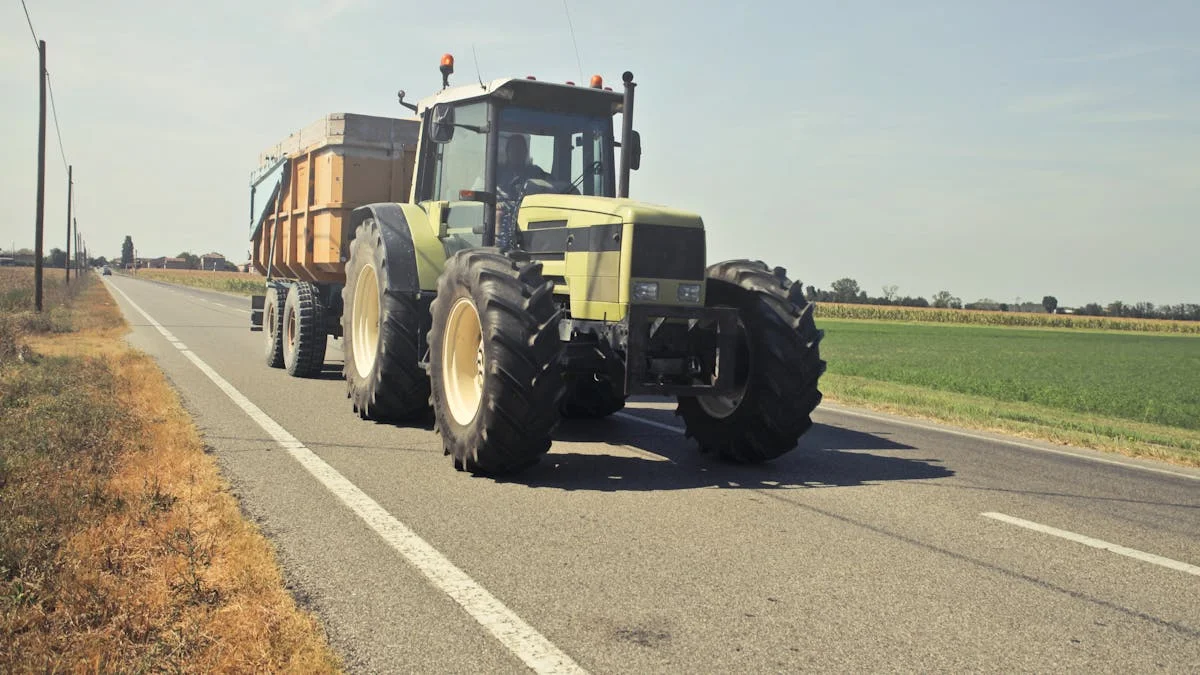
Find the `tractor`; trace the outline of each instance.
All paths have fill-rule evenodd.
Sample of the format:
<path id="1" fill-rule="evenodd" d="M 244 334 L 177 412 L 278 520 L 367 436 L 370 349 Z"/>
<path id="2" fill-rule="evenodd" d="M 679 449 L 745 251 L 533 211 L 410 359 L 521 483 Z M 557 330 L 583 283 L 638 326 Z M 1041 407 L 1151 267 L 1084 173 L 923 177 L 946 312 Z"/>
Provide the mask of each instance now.
<path id="1" fill-rule="evenodd" d="M 361 418 L 401 423 L 431 417 L 457 469 L 491 475 L 514 473 L 535 464 L 551 445 L 552 433 L 563 418 L 600 418 L 619 412 L 634 395 L 673 396 L 687 433 L 703 450 L 736 462 L 765 462 L 792 450 L 812 424 L 810 415 L 823 398 L 817 384 L 825 369 L 811 304 L 783 268 L 743 259 L 708 264 L 703 220 L 697 214 L 629 199 L 629 179 L 641 161 L 641 137 L 633 128 L 635 82 L 630 72 L 622 74 L 622 91 L 614 92 L 596 75 L 586 86 L 517 77 L 450 87 L 454 57 L 446 54 L 441 61 L 442 90 L 413 104 L 399 91 L 399 103 L 415 114 L 416 139 L 408 201 L 371 202 L 348 211 L 341 248 L 344 278 L 304 283 L 280 282 L 254 307 L 267 335 L 269 362 L 286 349 L 299 349 L 289 339 L 332 334 L 342 337 L 348 398 Z M 322 323 L 304 326 L 304 307 Z M 289 318 L 285 297 L 295 299 Z"/>

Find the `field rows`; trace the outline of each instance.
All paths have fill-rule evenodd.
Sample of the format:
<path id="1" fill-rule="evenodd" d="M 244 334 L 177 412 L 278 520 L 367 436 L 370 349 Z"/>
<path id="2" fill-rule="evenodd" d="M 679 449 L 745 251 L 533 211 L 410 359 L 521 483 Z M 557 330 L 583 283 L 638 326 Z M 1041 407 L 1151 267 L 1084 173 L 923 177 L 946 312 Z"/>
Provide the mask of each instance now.
<path id="1" fill-rule="evenodd" d="M 828 303 L 817 303 L 816 314 L 817 319 L 849 319 L 903 322 L 1051 328 L 1088 329 L 1200 335 L 1200 322 L 1195 322 L 1072 315 L 907 307 Z"/>

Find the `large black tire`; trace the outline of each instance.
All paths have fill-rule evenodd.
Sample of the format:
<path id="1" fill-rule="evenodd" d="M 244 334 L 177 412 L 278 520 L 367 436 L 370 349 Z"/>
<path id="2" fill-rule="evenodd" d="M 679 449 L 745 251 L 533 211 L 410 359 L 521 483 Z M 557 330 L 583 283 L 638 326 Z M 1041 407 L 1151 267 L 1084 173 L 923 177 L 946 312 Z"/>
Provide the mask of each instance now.
<path id="1" fill-rule="evenodd" d="M 419 340 L 421 309 L 413 295 L 388 292 L 391 271 L 388 264 L 380 226 L 375 219 L 367 219 L 358 227 L 350 248 L 350 256 L 346 266 L 346 283 L 343 289 L 342 333 L 347 394 L 360 418 L 381 421 L 408 421 L 428 416 L 429 408 L 429 378 L 420 366 Z"/>
<path id="2" fill-rule="evenodd" d="M 283 325 L 284 349 L 284 366 L 289 374 L 296 377 L 312 377 L 321 373 L 324 363 L 327 341 L 325 309 L 321 301 L 319 289 L 312 282 L 298 282 L 290 287 L 284 305 Z"/>
<path id="3" fill-rule="evenodd" d="M 266 364 L 272 368 L 284 368 L 284 357 L 283 318 L 285 309 L 286 295 L 279 287 L 272 286 L 267 289 L 263 311 L 264 354 Z"/>
<path id="4" fill-rule="evenodd" d="M 432 328 L 429 334 L 432 398 L 437 429 L 442 436 L 445 452 L 453 457 L 456 468 L 476 473 L 501 474 L 516 472 L 533 464 L 550 448 L 550 436 L 559 421 L 559 406 L 564 390 L 560 361 L 562 347 L 557 333 L 561 312 L 552 299 L 553 284 L 542 277 L 542 263 L 519 263 L 490 248 L 459 251 L 449 259 L 438 283 L 438 294 L 432 305 Z"/>
<path id="5" fill-rule="evenodd" d="M 576 377 L 568 379 L 565 395 L 560 406 L 562 416 L 566 418 L 583 419 L 596 419 L 606 417 L 625 408 L 625 397 L 616 389 L 623 387 L 623 383 L 615 383 L 604 377 L 597 378 L 589 374 L 581 374 Z"/>
<path id="6" fill-rule="evenodd" d="M 800 437 L 812 426 L 811 414 L 823 398 L 817 384 L 827 365 L 819 356 L 819 343 L 824 335 L 813 322 L 814 305 L 804 300 L 799 283 L 789 281 L 783 268 L 770 269 L 761 261 L 737 260 L 715 264 L 707 269 L 707 306 L 736 307 L 739 311 L 740 330 L 736 382 L 744 386 L 739 397 L 680 397 L 677 412 L 685 422 L 688 436 L 696 439 L 703 450 L 733 461 L 750 463 L 771 460 L 795 448 Z"/>

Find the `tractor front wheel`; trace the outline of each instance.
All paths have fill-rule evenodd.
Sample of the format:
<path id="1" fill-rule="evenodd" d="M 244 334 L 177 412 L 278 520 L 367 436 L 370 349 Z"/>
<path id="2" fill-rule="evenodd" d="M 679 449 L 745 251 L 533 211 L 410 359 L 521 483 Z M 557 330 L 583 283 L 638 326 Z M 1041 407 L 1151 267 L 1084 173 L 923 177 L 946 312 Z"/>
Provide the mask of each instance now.
<path id="1" fill-rule="evenodd" d="M 732 461 L 750 463 L 771 460 L 793 449 L 812 424 L 810 415 L 822 399 L 817 383 L 827 364 L 819 357 L 819 343 L 824 334 L 813 324 L 814 305 L 805 301 L 798 283 L 791 282 L 782 268 L 771 269 L 759 261 L 737 260 L 712 265 L 707 271 L 707 304 L 738 309 L 739 343 L 735 361 L 734 391 L 722 396 L 679 397 L 677 412 L 684 420 L 688 436 L 697 439 L 702 449 Z"/>

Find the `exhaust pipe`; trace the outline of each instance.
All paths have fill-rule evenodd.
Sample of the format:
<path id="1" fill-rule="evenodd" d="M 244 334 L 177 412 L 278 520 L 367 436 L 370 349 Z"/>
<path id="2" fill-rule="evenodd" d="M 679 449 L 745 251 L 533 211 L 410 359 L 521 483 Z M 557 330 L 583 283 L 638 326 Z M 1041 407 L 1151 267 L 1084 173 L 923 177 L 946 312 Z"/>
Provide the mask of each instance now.
<path id="1" fill-rule="evenodd" d="M 629 184 L 631 167 L 630 163 L 631 159 L 633 128 L 632 122 L 634 99 L 634 89 L 636 85 L 633 81 L 633 73 L 626 70 L 621 77 L 624 83 L 624 98 L 622 110 L 621 154 L 619 179 L 617 197 L 626 199 L 629 195 Z"/>

